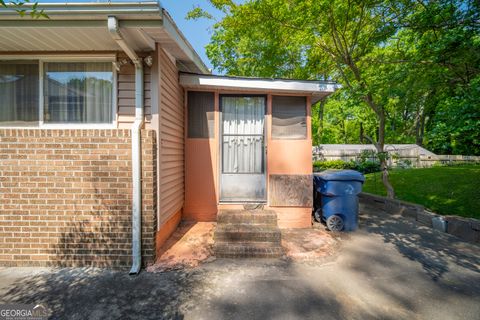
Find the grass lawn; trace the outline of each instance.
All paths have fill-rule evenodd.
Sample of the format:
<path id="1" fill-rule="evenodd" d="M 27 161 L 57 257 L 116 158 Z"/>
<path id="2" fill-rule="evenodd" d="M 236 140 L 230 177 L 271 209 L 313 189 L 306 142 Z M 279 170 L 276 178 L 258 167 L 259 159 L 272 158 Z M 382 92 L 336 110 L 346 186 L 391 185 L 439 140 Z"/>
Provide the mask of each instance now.
<path id="1" fill-rule="evenodd" d="M 467 217 L 471 217 L 480 219 L 480 166 L 460 166 L 456 167 L 440 167 L 413 169 L 395 170 L 390 172 L 390 178 L 395 190 L 398 199 L 422 205 L 434 212 L 445 215 L 457 215 Z M 366 174 L 366 181 L 362 191 L 380 195 L 386 195 L 381 179 L 381 173 Z"/>

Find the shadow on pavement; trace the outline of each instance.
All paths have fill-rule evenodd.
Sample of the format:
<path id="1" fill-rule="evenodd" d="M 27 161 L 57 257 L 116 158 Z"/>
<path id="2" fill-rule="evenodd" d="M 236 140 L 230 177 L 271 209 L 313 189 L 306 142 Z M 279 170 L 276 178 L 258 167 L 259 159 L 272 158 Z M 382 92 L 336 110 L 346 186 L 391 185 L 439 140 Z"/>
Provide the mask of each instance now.
<path id="1" fill-rule="evenodd" d="M 0 300 L 5 303 L 42 304 L 52 311 L 51 319 L 120 319 L 127 318 L 150 319 L 184 319 L 183 315 L 178 309 L 183 296 L 195 285 L 196 279 L 183 272 L 171 272 L 160 275 L 144 272 L 137 276 L 130 276 L 125 272 L 96 269 L 76 268 L 66 268 L 38 274 L 30 277 L 24 277 L 16 281 L 12 287 L 8 289 Z"/>
<path id="2" fill-rule="evenodd" d="M 453 236 L 435 230 L 430 228 L 417 225 L 417 222 L 411 219 L 400 216 L 393 216 L 377 210 L 371 210 L 361 215 L 361 224 L 365 226 L 363 229 L 368 232 L 380 235 L 384 242 L 393 244 L 402 255 L 410 260 L 420 263 L 425 272 L 430 276 L 433 281 L 438 281 L 445 273 L 449 271 L 449 264 L 453 264 L 475 272 L 480 272 L 480 262 L 478 258 L 480 247 L 473 244 L 467 243 Z"/>

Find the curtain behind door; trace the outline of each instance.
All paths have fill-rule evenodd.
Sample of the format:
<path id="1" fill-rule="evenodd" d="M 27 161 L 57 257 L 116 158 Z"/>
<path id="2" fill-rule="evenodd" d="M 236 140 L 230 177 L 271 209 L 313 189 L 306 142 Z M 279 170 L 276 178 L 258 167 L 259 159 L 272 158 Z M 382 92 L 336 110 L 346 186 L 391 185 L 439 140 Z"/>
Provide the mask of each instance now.
<path id="1" fill-rule="evenodd" d="M 264 173 L 264 152 L 263 148 L 264 142 L 264 129 L 265 97 L 222 97 L 223 129 L 223 146 L 222 150 L 223 156 L 223 173 Z"/>

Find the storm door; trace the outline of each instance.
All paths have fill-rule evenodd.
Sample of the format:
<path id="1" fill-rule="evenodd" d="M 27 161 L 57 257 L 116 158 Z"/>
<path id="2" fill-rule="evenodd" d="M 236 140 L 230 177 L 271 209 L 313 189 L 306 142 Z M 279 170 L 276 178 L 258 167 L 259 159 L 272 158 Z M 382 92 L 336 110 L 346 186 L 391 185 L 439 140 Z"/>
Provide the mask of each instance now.
<path id="1" fill-rule="evenodd" d="M 265 120 L 266 100 L 265 96 L 244 96 L 220 95 L 220 105 L 222 116 L 220 147 L 221 159 L 220 190 L 220 200 L 234 202 L 264 202 L 266 198 L 265 137 Z"/>

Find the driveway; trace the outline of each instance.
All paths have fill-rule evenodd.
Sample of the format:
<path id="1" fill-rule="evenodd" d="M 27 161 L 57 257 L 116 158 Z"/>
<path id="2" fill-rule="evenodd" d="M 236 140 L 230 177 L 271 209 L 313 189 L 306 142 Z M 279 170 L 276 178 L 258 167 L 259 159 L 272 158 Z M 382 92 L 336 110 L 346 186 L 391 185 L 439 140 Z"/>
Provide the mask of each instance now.
<path id="1" fill-rule="evenodd" d="M 42 303 L 53 311 L 52 319 L 312 319 L 480 319 L 480 247 L 463 242 L 451 236 L 426 228 L 417 228 L 413 222 L 399 217 L 392 217 L 378 211 L 362 215 L 360 231 L 339 235 L 336 252 L 328 257 L 308 262 L 296 262 L 289 260 L 235 260 L 219 259 L 189 270 L 154 273 L 142 272 L 138 277 L 132 277 L 121 271 L 94 269 L 0 268 L 0 303 Z"/>

